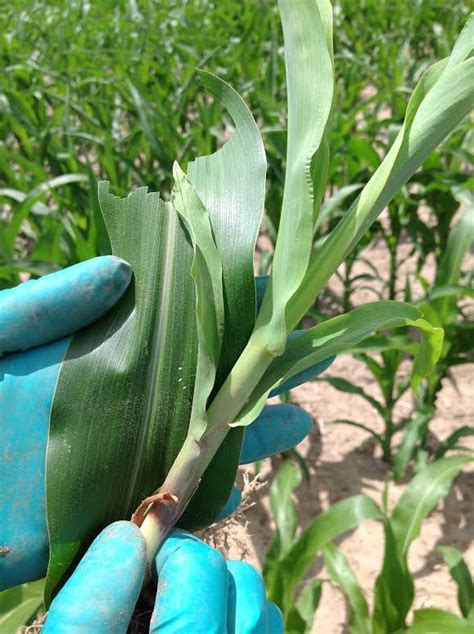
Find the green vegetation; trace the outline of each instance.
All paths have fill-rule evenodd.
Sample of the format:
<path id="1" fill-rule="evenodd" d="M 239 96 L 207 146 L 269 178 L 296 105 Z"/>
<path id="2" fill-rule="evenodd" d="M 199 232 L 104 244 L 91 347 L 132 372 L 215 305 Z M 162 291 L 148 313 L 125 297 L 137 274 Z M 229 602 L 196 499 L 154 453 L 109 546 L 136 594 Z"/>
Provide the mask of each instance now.
<path id="1" fill-rule="evenodd" d="M 334 2 L 334 28 L 329 0 L 279 2 L 285 40 L 286 69 L 279 9 L 274 1 L 246 2 L 73 2 L 10 4 L 0 18 L 2 73 L 0 83 L 0 289 L 110 251 L 132 262 L 136 286 L 106 319 L 76 336 L 58 383 L 50 432 L 62 441 L 48 452 L 48 513 L 52 553 L 47 585 L 47 599 L 101 526 L 135 511 L 145 492 L 166 491 L 180 500 L 168 514 L 154 497 L 139 512 L 151 555 L 176 521 L 192 529 L 211 523 L 226 499 L 235 475 L 244 426 L 255 418 L 271 389 L 333 354 L 351 353 L 368 367 L 381 391 L 377 398 L 341 377 L 322 378 L 338 389 L 364 397 L 384 420 L 382 434 L 355 420 L 338 421 L 362 427 L 378 441 L 397 481 L 415 464 L 417 472 L 391 515 L 364 495 L 336 503 L 299 536 L 290 494 L 302 479 L 300 469 L 286 461 L 271 491 L 277 531 L 264 572 L 270 596 L 282 607 L 289 632 L 308 632 L 322 591 L 322 580 L 311 580 L 301 593 L 298 586 L 318 552 L 324 555 L 331 579 L 345 592 L 352 610 L 351 631 L 375 634 L 406 629 L 414 594 L 406 555 L 424 517 L 434 508 L 467 458 L 444 455 L 474 430 L 466 426 L 456 431 L 430 456 L 426 440 L 442 380 L 453 365 L 470 361 L 472 326 L 463 302 L 473 296 L 472 279 L 463 272 L 463 260 L 474 238 L 473 179 L 466 168 L 472 155 L 472 131 L 464 118 L 472 104 L 472 18 L 454 45 L 468 18 L 467 2 L 455 11 L 445 2 L 389 2 L 341 0 Z M 332 540 L 369 518 L 385 522 L 385 563 L 375 585 L 376 602 L 372 614 L 349 565 Z M 472 616 L 472 583 L 455 551 L 442 551 L 458 587 L 461 616 L 419 610 L 409 631 L 419 632 L 435 618 L 455 620 L 461 630 Z M 270 277 L 260 311 L 255 315 L 254 247 L 260 225 L 267 246 L 257 246 L 259 272 Z M 72 408 L 84 434 L 76 459 L 65 461 L 61 448 L 71 440 L 67 422 Z M 390 263 L 386 279 L 370 261 L 369 247 L 383 243 Z M 143 420 L 134 449 L 114 441 L 131 421 Z M 399 398 L 411 388 L 415 398 L 412 416 L 399 420 L 394 411 Z M 107 411 L 89 412 L 99 382 L 109 396 Z M 401 518 L 420 503 L 419 522 L 408 536 Z M 178 356 L 184 382 L 177 386 L 166 381 Z M 380 302 L 358 306 L 355 293 L 366 288 Z M 87 454 L 86 435 L 102 447 L 100 462 Z M 87 480 L 94 480 L 97 498 L 79 486 L 87 462 Z M 303 322 L 309 329 L 286 346 L 286 337 Z M 118 380 L 113 368 L 126 348 L 127 364 Z M 185 340 L 181 323 L 195 317 L 196 326 Z M 434 261 L 434 281 L 422 276 L 427 261 Z M 340 295 L 326 286 L 333 274 L 340 279 Z M 215 508 L 209 505 L 208 488 L 218 482 Z M 115 420 L 109 435 L 103 435 L 102 417 Z M 409 378 L 401 378 L 401 363 L 410 358 Z M 421 488 L 432 492 L 423 505 L 415 495 Z M 415 263 L 408 274 L 400 272 L 407 258 Z M 240 244 L 238 255 L 229 248 L 230 236 Z M 82 354 L 102 342 L 100 355 Z M 80 515 L 82 532 L 70 537 Z M 145 399 L 133 399 L 146 383 Z M 401 442 L 394 448 L 394 435 L 401 432 Z"/>
<path id="2" fill-rule="evenodd" d="M 206 68 L 230 83 L 246 100 L 262 132 L 269 162 L 266 204 L 268 232 L 278 221 L 284 175 L 286 124 L 283 40 L 275 1 L 244 2 L 228 0 L 210 5 L 207 1 L 121 2 L 24 2 L 17 0 L 2 7 L 0 36 L 1 74 L 0 81 L 0 179 L 3 229 L 0 241 L 0 278 L 4 287 L 16 283 L 19 268 L 38 274 L 110 251 L 98 209 L 97 180 L 108 179 L 115 194 L 124 196 L 132 187 L 145 185 L 165 191 L 171 189 L 173 160 L 185 164 L 191 158 L 211 152 L 229 136 L 230 119 L 223 122 L 221 108 L 200 89 L 195 68 Z M 459 3 L 458 11 L 442 0 L 399 1 L 394 12 L 392 0 L 341 1 L 335 2 L 335 73 L 337 81 L 333 121 L 329 134 L 331 149 L 328 194 L 367 180 L 403 119 L 406 98 L 422 71 L 431 63 L 446 56 L 467 18 L 469 3 Z M 444 191 L 449 200 L 449 190 L 436 184 L 450 178 L 465 181 L 461 168 L 469 148 L 465 123 L 431 159 L 430 191 Z M 69 185 L 51 180 L 73 174 Z M 13 211 L 17 221 L 11 225 Z"/>
<path id="3" fill-rule="evenodd" d="M 454 632 L 459 630 L 443 630 L 443 619 L 450 619 L 461 626 L 460 632 L 469 631 L 473 623 L 473 582 L 460 552 L 453 548 L 445 547 L 439 548 L 458 586 L 459 616 L 444 612 L 437 630 L 423 629 L 421 624 L 434 615 L 432 610 L 419 610 L 415 612 L 413 627 L 407 627 L 406 619 L 414 600 L 414 582 L 408 566 L 408 554 L 411 545 L 419 535 L 423 521 L 448 492 L 452 481 L 468 459 L 453 455 L 423 468 L 408 485 L 391 513 L 385 508 L 380 509 L 370 497 L 359 495 L 338 502 L 317 517 L 301 534 L 297 534 L 297 518 L 291 494 L 301 482 L 301 470 L 289 461 L 284 462 L 272 484 L 271 500 L 276 526 L 275 537 L 267 554 L 264 575 L 270 597 L 281 606 L 285 619 L 286 633 L 311 632 L 312 621 L 323 591 L 323 579 L 307 577 L 310 567 L 318 554 L 323 554 L 330 581 L 339 586 L 346 596 L 350 611 L 350 630 L 352 634 L 387 634 L 391 632 Z M 375 582 L 373 610 L 369 611 L 367 600 L 346 557 L 333 542 L 337 538 L 367 519 L 382 521 L 384 526 L 385 544 L 382 568 Z"/>

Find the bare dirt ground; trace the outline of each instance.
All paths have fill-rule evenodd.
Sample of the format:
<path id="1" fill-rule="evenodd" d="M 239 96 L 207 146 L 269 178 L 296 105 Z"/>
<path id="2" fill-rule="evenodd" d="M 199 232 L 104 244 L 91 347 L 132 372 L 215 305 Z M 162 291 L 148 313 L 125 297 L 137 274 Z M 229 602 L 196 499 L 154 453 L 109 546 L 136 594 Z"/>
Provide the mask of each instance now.
<path id="1" fill-rule="evenodd" d="M 357 396 L 339 392 L 325 383 L 309 383 L 292 391 L 293 401 L 311 413 L 315 422 L 312 434 L 297 447 L 305 457 L 311 474 L 310 482 L 301 484 L 295 496 L 300 524 L 303 528 L 320 512 L 336 501 L 361 492 L 371 496 L 380 505 L 384 483 L 388 470 L 367 434 L 353 427 L 329 424 L 332 419 L 352 417 L 381 432 L 380 421 L 368 403 Z M 455 585 L 435 548 L 442 544 L 455 546 L 462 551 L 469 567 L 474 571 L 474 469 L 466 468 L 458 478 L 446 499 L 423 524 L 420 538 L 413 544 L 409 559 L 410 569 L 414 575 L 416 592 L 413 608 L 434 607 L 458 612 Z M 438 412 L 431 424 L 431 432 L 441 441 L 458 427 L 471 423 L 474 416 L 474 366 L 465 365 L 454 368 L 451 380 L 446 380 L 438 399 Z M 227 544 L 223 549 L 228 557 L 245 559 L 261 570 L 272 535 L 272 523 L 267 490 L 259 499 L 255 506 L 246 511 L 247 526 L 243 520 L 226 536 Z M 369 520 L 341 539 L 338 544 L 351 563 L 368 600 L 372 601 L 375 579 L 381 568 L 383 549 L 383 535 L 381 523 Z M 348 614 L 344 597 L 328 580 L 324 585 L 322 598 L 313 626 L 313 634 L 341 634 L 347 632 Z M 339 356 L 326 374 L 341 376 L 361 386 L 368 392 L 377 396 L 377 388 L 365 367 L 347 355 Z M 269 485 L 279 465 L 279 458 L 265 461 L 263 472 Z M 394 505 L 405 486 L 390 483 L 389 504 Z M 327 580 L 321 560 L 316 560 L 314 572 Z M 399 407 L 411 409 L 410 395 Z M 372 254 L 376 260 L 384 259 L 377 250 Z M 363 301 L 374 301 L 373 297 L 361 299 Z"/>

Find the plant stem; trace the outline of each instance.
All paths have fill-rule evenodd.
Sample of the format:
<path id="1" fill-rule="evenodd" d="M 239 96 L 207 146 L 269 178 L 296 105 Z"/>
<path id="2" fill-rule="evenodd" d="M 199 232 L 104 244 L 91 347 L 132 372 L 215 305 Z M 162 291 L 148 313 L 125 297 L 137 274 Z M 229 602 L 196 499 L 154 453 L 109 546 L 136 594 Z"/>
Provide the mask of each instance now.
<path id="1" fill-rule="evenodd" d="M 147 564 L 151 565 L 157 551 L 184 511 L 199 485 L 200 480 L 217 450 L 225 438 L 230 429 L 227 425 L 216 426 L 200 439 L 191 436 L 187 436 L 163 484 L 160 488 L 160 493 L 168 493 L 176 498 L 177 502 L 159 501 L 152 504 L 140 528 L 144 536 L 147 547 Z"/>
<path id="2" fill-rule="evenodd" d="M 392 460 L 391 445 L 394 432 L 394 427 L 392 417 L 392 408 L 388 407 L 386 411 L 386 415 L 384 416 L 385 430 L 384 430 L 382 447 L 383 451 L 383 459 L 386 463 L 391 464 Z"/>
<path id="3" fill-rule="evenodd" d="M 150 566 L 157 551 L 168 534 L 176 524 L 198 487 L 201 478 L 215 454 L 230 430 L 230 426 L 245 405 L 248 398 L 274 357 L 266 348 L 251 338 L 239 359 L 213 401 L 207 413 L 208 419 L 206 431 L 198 439 L 193 435 L 188 435 L 165 480 L 160 488 L 160 493 L 169 494 L 175 497 L 177 501 L 162 500 L 152 503 L 141 527 L 147 546 L 147 561 Z"/>
<path id="4" fill-rule="evenodd" d="M 345 271 L 343 283 L 342 311 L 346 312 L 350 311 L 352 307 L 350 299 L 352 292 L 352 279 L 351 281 L 352 268 L 356 258 L 349 257 L 345 264 Z"/>
<path id="5" fill-rule="evenodd" d="M 238 360 L 210 406 L 208 410 L 208 425 L 209 429 L 222 423 L 230 424 L 234 422 L 246 403 L 253 390 L 275 357 L 266 346 L 259 343 L 263 338 L 262 334 L 257 331 L 252 336 Z"/>

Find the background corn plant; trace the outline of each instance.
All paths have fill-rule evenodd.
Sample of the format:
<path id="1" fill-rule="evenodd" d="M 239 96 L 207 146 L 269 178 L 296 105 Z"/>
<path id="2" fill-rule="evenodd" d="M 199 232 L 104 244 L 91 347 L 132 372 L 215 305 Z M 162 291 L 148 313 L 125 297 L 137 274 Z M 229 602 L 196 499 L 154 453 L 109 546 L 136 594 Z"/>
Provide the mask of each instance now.
<path id="1" fill-rule="evenodd" d="M 271 487 L 271 505 L 276 527 L 275 537 L 266 555 L 264 575 L 270 597 L 281 607 L 285 620 L 285 631 L 289 633 L 311 632 L 312 624 L 325 584 L 331 582 L 339 586 L 346 597 L 349 610 L 349 631 L 354 634 L 386 634 L 403 631 L 438 634 L 471 631 L 474 623 L 474 588 L 472 578 L 460 552 L 455 548 L 444 546 L 439 548 L 458 589 L 459 615 L 435 609 L 415 610 L 412 626 L 407 626 L 407 617 L 415 600 L 413 579 L 408 566 L 408 556 L 411 545 L 419 536 L 423 521 L 448 492 L 450 486 L 460 469 L 469 459 L 454 455 L 424 467 L 409 483 L 391 513 L 386 507 L 387 490 L 380 507 L 369 497 L 362 495 L 354 496 L 336 503 L 314 519 L 304 531 L 298 531 L 297 513 L 291 497 L 293 492 L 301 483 L 301 470 L 290 461 L 284 461 Z M 373 587 L 373 608 L 369 611 L 368 602 L 347 559 L 334 543 L 336 539 L 362 522 L 369 519 L 384 522 L 385 546 L 382 567 Z M 311 577 L 310 570 L 318 554 L 324 558 L 327 576 Z"/>
<path id="2" fill-rule="evenodd" d="M 2 12 L 0 53 L 4 71 L 1 78 L 0 184 L 2 191 L 2 237 L 9 225 L 8 236 L 0 242 L 3 285 L 12 284 L 19 266 L 38 274 L 109 250 L 98 208 L 95 183 L 98 178 L 109 180 L 117 195 L 124 195 L 134 186 L 162 183 L 170 189 L 172 161 L 209 153 L 229 135 L 228 119 L 223 127 L 220 109 L 200 91 L 194 68 L 204 66 L 229 82 L 242 94 L 261 127 L 269 162 L 269 188 L 266 204 L 269 226 L 278 225 L 286 146 L 284 66 L 281 29 L 274 1 L 242 2 L 228 0 L 215 5 L 203 0 L 189 4 L 174 0 L 159 3 L 130 1 L 92 3 L 76 0 L 64 7 L 61 3 L 10 2 Z M 467 16 L 468 3 L 459 3 L 459 11 L 452 11 L 444 1 L 400 2 L 394 12 L 390 1 L 335 2 L 335 59 L 337 83 L 334 123 L 330 131 L 331 154 L 329 194 L 366 181 L 402 120 L 407 94 L 428 63 L 446 56 Z M 466 124 L 447 143 L 440 154 L 443 170 L 435 170 L 434 179 L 441 178 L 454 153 L 458 161 L 451 171 L 459 179 L 460 139 L 466 134 Z M 18 220 L 10 227 L 13 210 Z M 12 257 L 30 262 L 11 263 Z M 46 207 L 33 203 L 50 201 Z M 49 182 L 59 176 L 67 180 Z"/>
<path id="3" fill-rule="evenodd" d="M 357 360 L 365 365 L 378 385 L 381 398 L 374 397 L 366 393 L 363 388 L 344 378 L 335 376 L 318 379 L 327 382 L 340 391 L 357 395 L 366 400 L 382 420 L 383 431 L 379 432 L 356 420 L 343 419 L 332 422 L 355 426 L 368 432 L 381 448 L 384 460 L 392 466 L 395 478 L 400 479 L 414 454 L 422 465 L 428 459 L 439 458 L 452 449 L 463 449 L 460 439 L 474 434 L 474 428 L 468 425 L 462 425 L 443 441 L 442 445 L 429 449 L 429 423 L 436 412 L 436 398 L 452 366 L 472 363 L 472 303 L 465 300 L 474 296 L 471 272 L 462 272 L 462 264 L 474 241 L 474 209 L 472 195 L 467 191 L 458 194 L 462 205 L 453 206 L 452 216 L 457 212 L 456 220 L 446 223 L 447 234 L 442 236 L 441 220 L 436 227 L 425 230 L 433 237 L 434 248 L 429 253 L 423 252 L 419 256 L 415 271 L 407 276 L 398 274 L 399 261 L 394 264 L 394 281 L 401 289 L 401 294 L 406 301 L 414 301 L 430 319 L 432 323 L 444 328 L 445 336 L 441 358 L 422 393 L 414 400 L 412 413 L 402 418 L 396 413 L 397 404 L 409 388 L 409 379 L 401 371 L 402 364 L 419 346 L 408 331 L 403 335 L 379 337 L 360 344 L 353 354 Z M 430 285 L 420 272 L 422 262 L 428 255 L 432 255 L 435 266 L 434 279 Z M 418 298 L 412 288 L 412 280 L 418 281 L 421 288 Z M 394 448 L 394 435 L 401 432 L 400 443 Z M 397 240 L 401 237 L 391 233 L 392 239 Z"/>

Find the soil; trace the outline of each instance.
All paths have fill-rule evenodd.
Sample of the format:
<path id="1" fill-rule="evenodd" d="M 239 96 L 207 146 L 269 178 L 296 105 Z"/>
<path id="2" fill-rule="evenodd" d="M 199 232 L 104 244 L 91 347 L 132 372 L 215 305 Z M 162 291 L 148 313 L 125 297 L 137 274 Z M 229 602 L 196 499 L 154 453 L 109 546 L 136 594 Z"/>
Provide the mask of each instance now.
<path id="1" fill-rule="evenodd" d="M 380 505 L 384 481 L 390 471 L 366 432 L 344 425 L 332 425 L 329 421 L 340 418 L 354 418 L 381 432 L 380 420 L 369 404 L 358 396 L 339 392 L 324 382 L 313 382 L 292 390 L 292 400 L 311 413 L 315 423 L 312 433 L 297 448 L 305 458 L 310 472 L 310 482 L 301 484 L 294 497 L 300 523 L 303 528 L 319 513 L 335 502 L 359 493 L 368 494 Z M 459 613 L 456 596 L 457 589 L 435 548 L 441 544 L 454 546 L 461 550 L 470 569 L 474 571 L 474 468 L 467 467 L 463 470 L 446 498 L 424 523 L 420 537 L 413 545 L 409 557 L 409 565 L 415 581 L 415 595 L 414 608 L 435 607 Z M 279 457 L 264 461 L 262 473 L 267 486 L 254 506 L 244 511 L 217 542 L 226 557 L 246 560 L 261 570 L 272 535 L 273 526 L 269 508 L 268 487 L 279 466 Z M 474 369 L 472 364 L 454 367 L 450 377 L 444 381 L 438 400 L 437 414 L 430 426 L 433 442 L 438 443 L 460 426 L 472 423 L 474 411 Z M 381 567 L 383 551 L 383 532 L 380 522 L 366 521 L 357 529 L 343 536 L 338 543 L 352 566 L 368 600 L 372 602 L 374 584 Z M 348 613 L 344 598 L 338 589 L 328 581 L 323 586 L 323 594 L 311 632 L 321 634 L 341 634 L 347 632 Z M 348 355 L 340 355 L 328 371 L 326 375 L 343 377 L 359 385 L 372 395 L 377 396 L 377 387 L 364 366 Z M 393 507 L 405 487 L 391 483 L 389 489 L 389 504 Z M 370 255 L 370 260 L 383 269 L 385 264 L 383 253 L 376 247 Z M 407 396 L 400 404 L 400 414 L 407 414 L 412 408 L 411 395 Z M 319 558 L 315 563 L 313 572 L 322 578 L 328 578 Z M 251 478 L 255 473 L 252 467 L 241 471 Z M 373 297 L 360 296 L 357 302 L 374 301 Z M 474 448 L 474 442 L 468 437 L 462 444 Z"/>

